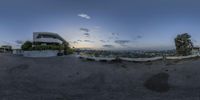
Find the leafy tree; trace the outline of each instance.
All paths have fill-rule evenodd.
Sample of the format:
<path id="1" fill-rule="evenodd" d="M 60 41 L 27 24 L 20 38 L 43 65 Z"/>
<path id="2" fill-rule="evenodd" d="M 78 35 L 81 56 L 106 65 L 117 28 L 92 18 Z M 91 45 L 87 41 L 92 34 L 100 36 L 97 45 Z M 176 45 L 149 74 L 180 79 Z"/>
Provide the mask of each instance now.
<path id="1" fill-rule="evenodd" d="M 73 50 L 69 47 L 69 43 L 67 42 L 63 42 L 64 51 L 64 55 L 67 55 L 73 53 Z"/>
<path id="2" fill-rule="evenodd" d="M 183 33 L 183 34 L 176 35 L 178 36 L 175 38 L 176 51 L 177 55 L 184 56 L 190 55 L 193 47 L 193 44 L 190 38 L 192 37 L 187 33 Z"/>
<path id="3" fill-rule="evenodd" d="M 32 42 L 28 41 L 26 41 L 21 47 L 22 50 L 31 50 L 32 48 Z"/>
<path id="4" fill-rule="evenodd" d="M 72 54 L 74 51 L 75 50 L 69 47 L 69 43 L 67 42 L 62 43 L 64 44 L 55 45 L 51 44 L 53 45 L 41 45 L 37 43 L 34 43 L 36 45 L 32 46 L 33 44 L 32 42 L 28 41 L 27 41 L 21 46 L 22 50 L 28 51 L 29 50 L 59 50 L 61 53 L 63 49 L 65 55 Z"/>

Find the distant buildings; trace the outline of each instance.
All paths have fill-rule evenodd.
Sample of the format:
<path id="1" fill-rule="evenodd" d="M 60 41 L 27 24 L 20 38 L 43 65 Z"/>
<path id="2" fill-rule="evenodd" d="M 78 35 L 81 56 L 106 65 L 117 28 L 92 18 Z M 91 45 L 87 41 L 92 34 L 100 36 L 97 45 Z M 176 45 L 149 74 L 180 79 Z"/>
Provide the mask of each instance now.
<path id="1" fill-rule="evenodd" d="M 0 53 L 8 53 L 12 52 L 12 46 L 8 45 L 4 45 L 0 47 Z"/>
<path id="2" fill-rule="evenodd" d="M 56 33 L 46 32 L 34 32 L 33 35 L 33 45 L 53 45 L 51 44 L 56 45 L 58 45 L 63 43 L 66 42 L 61 36 Z"/>
<path id="3" fill-rule="evenodd" d="M 192 52 L 193 55 L 200 55 L 200 47 L 193 47 Z"/>

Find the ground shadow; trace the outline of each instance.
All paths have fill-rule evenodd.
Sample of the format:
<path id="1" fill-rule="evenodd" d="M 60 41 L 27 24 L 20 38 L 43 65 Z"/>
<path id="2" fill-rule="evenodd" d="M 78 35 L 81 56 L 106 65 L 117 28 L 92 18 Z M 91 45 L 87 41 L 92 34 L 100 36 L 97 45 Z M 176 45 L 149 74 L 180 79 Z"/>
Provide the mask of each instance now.
<path id="1" fill-rule="evenodd" d="M 145 80 L 144 86 L 148 89 L 152 91 L 159 92 L 161 93 L 169 91 L 170 87 L 168 83 L 169 74 L 165 73 L 160 73 L 155 75 L 154 75 L 151 77 L 146 81 Z"/>

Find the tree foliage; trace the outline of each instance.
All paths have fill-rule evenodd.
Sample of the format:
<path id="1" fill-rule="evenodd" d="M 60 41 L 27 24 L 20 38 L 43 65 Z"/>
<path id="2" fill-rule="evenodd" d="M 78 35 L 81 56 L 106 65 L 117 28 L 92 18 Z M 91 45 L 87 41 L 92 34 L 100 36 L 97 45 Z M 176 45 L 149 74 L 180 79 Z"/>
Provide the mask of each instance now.
<path id="1" fill-rule="evenodd" d="M 74 51 L 72 48 L 71 49 L 68 42 L 64 42 L 63 44 L 64 48 L 64 53 L 65 55 L 72 54 Z"/>
<path id="2" fill-rule="evenodd" d="M 65 55 L 72 54 L 74 51 L 74 49 L 70 48 L 69 43 L 67 42 L 62 43 L 64 44 L 56 44 L 46 45 L 42 45 L 38 43 L 34 43 L 34 46 L 32 42 L 28 41 L 27 41 L 21 46 L 22 50 L 26 51 L 33 50 L 59 50 L 60 52 L 65 51 L 63 52 Z"/>
<path id="3" fill-rule="evenodd" d="M 31 50 L 32 48 L 32 42 L 28 41 L 26 41 L 21 47 L 22 50 Z"/>
<path id="4" fill-rule="evenodd" d="M 177 35 L 176 39 L 175 37 L 175 41 L 176 51 L 177 55 L 184 56 L 190 55 L 193 47 L 193 44 L 190 38 L 192 37 L 187 33 L 185 33 Z"/>

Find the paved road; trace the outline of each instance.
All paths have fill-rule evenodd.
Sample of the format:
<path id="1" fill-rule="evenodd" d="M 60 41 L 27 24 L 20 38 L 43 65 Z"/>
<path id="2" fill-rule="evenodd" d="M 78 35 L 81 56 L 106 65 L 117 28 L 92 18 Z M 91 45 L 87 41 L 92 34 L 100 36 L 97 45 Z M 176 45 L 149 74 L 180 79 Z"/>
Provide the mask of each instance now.
<path id="1" fill-rule="evenodd" d="M 141 63 L 125 62 L 97 62 L 84 60 L 76 58 L 72 56 L 63 57 L 41 58 L 28 58 L 6 54 L 0 54 L 0 100 L 200 100 L 200 59 L 193 59 L 185 61 L 173 61 L 161 62 L 163 61 Z"/>

